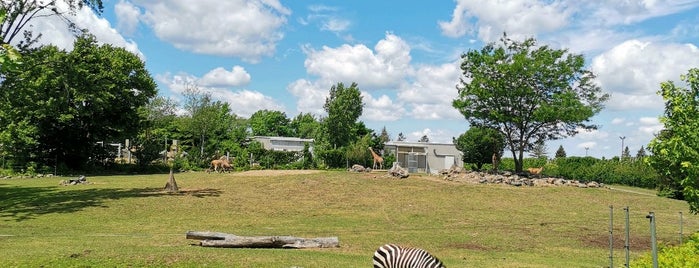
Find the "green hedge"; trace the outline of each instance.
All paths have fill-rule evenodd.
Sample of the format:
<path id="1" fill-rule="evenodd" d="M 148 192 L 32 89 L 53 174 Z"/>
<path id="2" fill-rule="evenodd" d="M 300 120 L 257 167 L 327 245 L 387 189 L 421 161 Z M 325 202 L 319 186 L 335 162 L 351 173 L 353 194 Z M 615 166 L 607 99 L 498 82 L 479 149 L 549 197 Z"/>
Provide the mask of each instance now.
<path id="1" fill-rule="evenodd" d="M 640 160 L 628 160 L 620 161 L 616 159 L 612 160 L 608 160 L 591 157 L 566 157 L 550 160 L 543 158 L 525 158 L 523 161 L 523 170 L 532 167 L 544 167 L 543 176 L 557 177 L 578 180 L 586 182 L 593 181 L 609 184 L 618 184 L 652 189 L 657 187 L 659 175 L 654 169 L 644 163 Z M 514 170 L 514 160 L 511 158 L 502 158 L 500 165 L 500 170 Z M 492 169 L 491 165 L 486 165 L 483 169 Z"/>

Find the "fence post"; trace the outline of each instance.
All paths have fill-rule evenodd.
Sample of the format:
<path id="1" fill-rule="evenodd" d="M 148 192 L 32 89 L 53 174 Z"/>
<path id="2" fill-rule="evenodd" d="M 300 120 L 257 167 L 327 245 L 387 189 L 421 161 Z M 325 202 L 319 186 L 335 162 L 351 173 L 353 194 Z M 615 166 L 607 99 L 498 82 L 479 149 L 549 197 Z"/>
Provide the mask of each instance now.
<path id="1" fill-rule="evenodd" d="M 658 268 L 658 256 L 656 238 L 655 217 L 654 212 L 649 212 L 649 215 L 645 216 L 650 220 L 651 241 L 652 256 L 653 262 L 653 268 Z"/>
<path id="2" fill-rule="evenodd" d="M 624 244 L 625 252 L 625 267 L 630 267 L 630 243 L 629 238 L 630 240 L 629 215 L 629 208 L 628 206 L 624 208 L 625 214 L 625 246 Z"/>
<path id="3" fill-rule="evenodd" d="M 609 251 L 610 249 L 609 258 L 610 266 L 608 266 L 612 268 L 614 267 L 613 264 L 613 206 L 611 205 L 609 206 L 610 210 L 610 214 L 609 231 Z"/>

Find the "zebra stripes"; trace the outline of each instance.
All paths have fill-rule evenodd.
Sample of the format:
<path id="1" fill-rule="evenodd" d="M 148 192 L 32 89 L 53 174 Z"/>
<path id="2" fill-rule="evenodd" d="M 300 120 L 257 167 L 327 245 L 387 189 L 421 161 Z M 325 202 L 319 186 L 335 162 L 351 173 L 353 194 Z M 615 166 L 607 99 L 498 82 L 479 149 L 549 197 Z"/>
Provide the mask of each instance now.
<path id="1" fill-rule="evenodd" d="M 392 244 L 387 244 L 378 248 L 374 253 L 373 260 L 374 268 L 445 268 L 441 261 L 424 250 L 417 248 L 405 248 Z"/>

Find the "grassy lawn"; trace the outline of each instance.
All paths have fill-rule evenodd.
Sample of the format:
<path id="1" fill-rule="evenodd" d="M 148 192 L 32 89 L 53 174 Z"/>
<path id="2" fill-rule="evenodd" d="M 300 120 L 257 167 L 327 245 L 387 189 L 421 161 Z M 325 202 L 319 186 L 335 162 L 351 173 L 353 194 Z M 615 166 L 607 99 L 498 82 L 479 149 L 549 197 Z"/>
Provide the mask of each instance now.
<path id="1" fill-rule="evenodd" d="M 167 181 L 168 174 L 88 177 L 89 185 L 59 186 L 59 181 L 67 178 L 12 179 L 0 180 L 0 267 L 295 267 L 371 267 L 371 256 L 377 247 L 388 242 L 424 248 L 444 261 L 448 267 L 606 267 L 609 263 L 609 205 L 614 207 L 614 265 L 622 268 L 624 260 L 624 207 L 630 207 L 631 259 L 651 249 L 648 211 L 656 212 L 658 241 L 665 244 L 678 243 L 679 211 L 684 213 L 684 234 L 699 231 L 699 216 L 689 214 L 686 202 L 657 197 L 642 189 L 616 186 L 611 189 L 585 189 L 566 187 L 521 187 L 467 184 L 443 181 L 437 176 L 415 175 L 403 180 L 385 178 L 382 173 L 364 174 L 335 171 L 324 171 L 306 174 L 267 172 L 243 172 L 227 174 L 181 173 L 175 175 L 182 192 L 178 194 L 169 194 L 161 190 Z M 247 236 L 288 235 L 302 237 L 338 236 L 341 247 L 328 249 L 241 249 L 205 248 L 193 245 L 198 241 L 184 239 L 189 230 L 221 232 Z"/>

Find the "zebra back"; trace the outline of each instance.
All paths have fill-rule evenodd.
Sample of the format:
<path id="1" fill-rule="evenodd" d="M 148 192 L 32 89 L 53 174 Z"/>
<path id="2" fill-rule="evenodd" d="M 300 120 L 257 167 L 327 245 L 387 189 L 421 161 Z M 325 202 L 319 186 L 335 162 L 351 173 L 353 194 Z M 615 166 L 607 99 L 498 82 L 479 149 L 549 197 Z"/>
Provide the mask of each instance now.
<path id="1" fill-rule="evenodd" d="M 374 253 L 373 260 L 374 268 L 446 268 L 440 260 L 433 256 L 423 249 L 403 247 L 393 244 L 387 244 L 378 248 Z"/>

